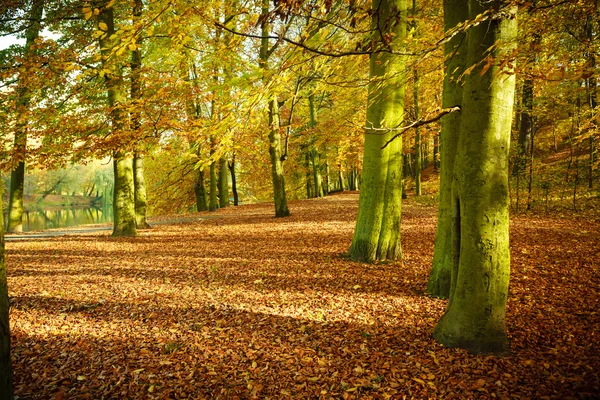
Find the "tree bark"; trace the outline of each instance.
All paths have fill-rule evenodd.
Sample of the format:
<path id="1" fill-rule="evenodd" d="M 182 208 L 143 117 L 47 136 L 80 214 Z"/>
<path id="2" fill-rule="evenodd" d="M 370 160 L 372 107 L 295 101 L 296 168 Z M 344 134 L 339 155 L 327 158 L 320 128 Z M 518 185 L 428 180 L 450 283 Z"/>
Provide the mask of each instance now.
<path id="1" fill-rule="evenodd" d="M 127 151 L 118 150 L 113 152 L 114 189 L 113 194 L 113 214 L 114 222 L 112 235 L 116 237 L 123 236 L 136 236 L 135 189 L 133 171 L 133 155 Z M 121 70 L 121 66 L 114 62 L 108 63 L 109 56 L 111 56 L 115 44 L 114 32 L 115 34 L 113 8 L 103 6 L 98 16 L 98 24 L 102 23 L 106 24 L 106 34 L 99 41 L 103 62 L 103 68 L 106 88 L 108 93 L 108 102 L 110 109 L 110 116 L 112 124 L 112 134 L 116 137 L 123 136 L 122 132 L 126 127 L 126 117 L 122 106 L 126 100 Z"/>
<path id="2" fill-rule="evenodd" d="M 134 197 L 136 221 L 136 227 L 139 229 L 149 229 L 150 227 L 146 219 L 147 211 L 147 200 L 146 187 L 144 173 L 144 157 L 141 153 L 136 153 L 133 158 L 134 180 Z"/>
<path id="3" fill-rule="evenodd" d="M 393 136 L 393 130 L 401 125 L 404 112 L 405 58 L 399 55 L 382 52 L 370 55 L 370 78 L 364 148 L 362 184 L 359 199 L 359 208 L 355 231 L 350 249 L 350 256 L 354 261 L 372 262 L 376 260 L 394 260 L 401 257 L 400 236 L 402 160 L 402 140 L 395 140 L 382 149 L 383 145 Z M 406 22 L 407 0 L 373 0 L 372 6 L 373 12 L 372 22 L 373 42 L 378 46 L 388 46 L 392 49 L 399 50 L 400 44 L 406 36 Z"/>
<path id="4" fill-rule="evenodd" d="M 462 113 L 452 113 L 444 117 L 441 122 L 442 127 L 440 141 L 440 189 L 439 196 L 438 217 L 433 260 L 426 293 L 441 298 L 448 298 L 450 294 L 450 289 L 452 258 L 452 198 L 451 193 L 453 174 Z M 464 71 L 467 55 L 466 36 L 464 32 L 459 32 L 445 46 L 445 73 L 443 87 L 442 107 L 446 108 L 461 105 L 463 96 L 462 75 Z M 468 20 L 468 0 L 444 0 L 444 28 L 447 32 Z"/>
<path id="5" fill-rule="evenodd" d="M 467 34 L 468 58 L 476 67 L 466 78 L 463 94 L 462 114 L 452 187 L 452 203 L 453 213 L 451 289 L 448 307 L 434 330 L 434 337 L 441 343 L 450 347 L 459 347 L 475 353 L 506 353 L 509 348 L 505 325 L 505 315 L 510 271 L 508 189 L 508 166 L 511 125 L 515 83 L 514 73 L 499 65 L 514 51 L 517 34 L 516 7 L 498 0 L 483 5 L 477 0 L 469 0 L 469 17 L 472 19 L 492 7 L 492 13 L 503 17 L 489 20 L 470 28 Z M 485 72 L 483 60 L 490 55 L 496 63 Z"/>
<path id="6" fill-rule="evenodd" d="M 232 156 L 232 161 L 228 164 L 229 168 L 231 177 L 232 186 L 232 190 L 234 202 L 234 206 L 238 206 L 239 204 L 239 199 L 237 189 L 237 182 L 235 170 L 235 152 Z"/>
<path id="7" fill-rule="evenodd" d="M 4 231 L 4 226 L 3 213 L 0 212 L 0 399 L 13 400 L 13 386 L 12 369 L 10 353 L 11 345 L 9 317 L 9 302 L 6 271 L 5 260 Z M 0 184 L 0 211 L 2 208 L 2 198 L 4 187 Z"/>
<path id="8" fill-rule="evenodd" d="M 147 197 L 145 180 L 144 175 L 144 157 L 142 151 L 136 151 L 133 158 L 134 188 L 134 195 L 136 226 L 139 229 L 147 229 L 151 227 L 146 220 L 147 210 Z M 139 43 L 131 53 L 131 88 L 130 92 L 132 103 L 131 120 L 132 130 L 136 136 L 137 140 L 140 140 L 141 117 L 139 109 L 140 105 L 135 103 L 142 99 L 142 85 L 141 78 L 142 54 Z M 142 0 L 133 0 L 133 11 L 134 23 L 141 18 L 143 10 L 143 5 Z"/>
<path id="9" fill-rule="evenodd" d="M 419 127 L 415 127 L 415 146 L 414 144 L 415 151 L 415 192 L 416 196 L 421 196 L 422 189 L 421 186 L 422 153 L 421 150 L 421 136 Z M 413 90 L 414 106 L 415 120 L 419 120 L 419 78 L 417 69 L 415 68 L 413 71 L 414 81 Z M 413 14 L 414 12 L 414 5 L 413 7 Z"/>
<path id="10" fill-rule="evenodd" d="M 28 118 L 27 114 L 30 101 L 30 91 L 26 83 L 23 82 L 23 76 L 21 76 L 19 85 L 17 91 L 17 121 L 14 139 L 14 145 L 13 156 L 15 160 L 19 160 L 14 170 L 11 171 L 11 175 L 8 210 L 8 232 L 22 232 L 23 228 L 22 224 L 24 191 L 25 167 L 25 159 L 26 155 Z M 32 48 L 41 31 L 41 21 L 43 14 L 44 0 L 33 0 L 29 16 L 31 23 L 26 31 L 26 41 L 24 49 L 24 55 L 26 58 L 36 53 Z"/>
<path id="11" fill-rule="evenodd" d="M 273 194 L 276 217 L 285 217 L 290 215 L 289 209 L 287 203 L 284 175 L 283 163 L 281 159 L 281 140 L 279 110 L 279 106 L 277 100 L 277 96 L 273 94 L 268 100 L 269 150 L 273 190 Z M 259 58 L 259 65 L 265 74 L 268 69 L 268 60 L 270 56 L 269 41 L 269 0 L 262 0 L 261 29 L 261 44 Z"/>
<path id="12" fill-rule="evenodd" d="M 219 160 L 218 190 L 219 203 L 219 207 L 222 208 L 229 206 L 229 173 L 228 162 L 225 157 L 221 157 Z"/>
<path id="13" fill-rule="evenodd" d="M 217 181 L 217 171 L 216 166 L 217 168 L 216 162 L 211 160 L 209 168 L 209 208 L 208 206 L 209 211 L 216 211 L 218 208 Z"/>
<path id="14" fill-rule="evenodd" d="M 207 211 L 208 209 L 207 201 L 206 196 L 206 191 L 204 181 L 204 169 L 199 169 L 198 174 L 197 181 L 194 186 L 194 190 L 196 199 L 196 208 L 198 212 Z"/>

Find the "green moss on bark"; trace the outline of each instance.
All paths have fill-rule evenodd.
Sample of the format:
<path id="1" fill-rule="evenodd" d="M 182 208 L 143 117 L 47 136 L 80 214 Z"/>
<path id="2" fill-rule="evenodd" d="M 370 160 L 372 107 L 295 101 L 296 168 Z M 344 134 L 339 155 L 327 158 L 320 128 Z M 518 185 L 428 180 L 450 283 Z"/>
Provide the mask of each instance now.
<path id="1" fill-rule="evenodd" d="M 454 165 L 459 134 L 461 117 L 459 113 L 451 113 L 442 119 L 440 162 L 440 185 L 437 228 L 432 266 L 427 289 L 428 294 L 442 298 L 448 298 L 450 293 L 452 254 L 452 202 L 451 191 Z M 459 32 L 445 46 L 445 69 L 442 105 L 444 109 L 462 104 L 463 89 L 461 77 L 465 68 L 467 50 L 465 32 Z M 444 26 L 446 33 L 468 19 L 468 0 L 445 0 L 444 5 Z"/>
<path id="2" fill-rule="evenodd" d="M 357 221 L 352 243 L 350 249 L 350 255 L 353 260 L 368 262 L 379 260 L 393 260 L 401 257 L 400 242 L 401 191 L 402 167 L 401 159 L 402 149 L 402 140 L 396 140 L 382 149 L 384 145 L 394 134 L 394 129 L 400 126 L 403 118 L 404 110 L 405 60 L 403 56 L 386 52 L 381 52 L 370 55 L 370 77 L 364 150 L 362 180 Z M 372 22 L 374 42 L 381 46 L 389 46 L 394 50 L 400 50 L 401 43 L 406 36 L 406 20 L 407 2 L 403 0 L 374 0 L 372 6 L 374 11 Z"/>
<path id="3" fill-rule="evenodd" d="M 442 344 L 452 347 L 460 347 L 476 353 L 506 353 L 509 348 L 505 326 L 505 313 L 510 271 L 508 193 L 508 161 L 515 79 L 513 74 L 499 67 L 500 62 L 511 53 L 515 45 L 517 28 L 515 7 L 506 8 L 504 3 L 497 1 L 490 4 L 496 8 L 495 13 L 504 18 L 487 21 L 468 30 L 468 59 L 477 64 L 473 72 L 467 76 L 463 94 L 462 114 L 452 189 L 454 223 L 452 280 L 448 308 L 434 330 L 434 337 Z M 469 0 L 470 18 L 486 11 L 477 0 Z M 496 63 L 488 70 L 484 72 L 482 61 L 488 56 L 495 57 Z M 493 49 L 490 55 L 487 49 Z"/>

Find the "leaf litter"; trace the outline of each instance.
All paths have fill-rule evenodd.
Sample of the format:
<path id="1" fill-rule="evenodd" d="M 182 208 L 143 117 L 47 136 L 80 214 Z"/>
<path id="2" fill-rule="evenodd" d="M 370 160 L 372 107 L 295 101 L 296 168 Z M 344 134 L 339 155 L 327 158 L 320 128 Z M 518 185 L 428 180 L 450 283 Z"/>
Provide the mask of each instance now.
<path id="1" fill-rule="evenodd" d="M 425 296 L 435 233 L 436 209 L 407 202 L 403 209 L 402 242 L 404 261 L 364 265 L 343 258 L 352 238 L 358 196 L 354 193 L 330 196 L 324 199 L 291 202 L 291 218 L 273 219 L 271 204 L 232 207 L 179 224 L 157 226 L 133 238 L 112 239 L 103 233 L 7 243 L 15 394 L 21 399 L 246 399 L 255 398 L 390 399 L 419 398 L 462 399 L 567 399 L 598 398 L 600 383 L 599 286 L 600 222 L 566 217 L 519 216 L 512 219 L 511 236 L 512 267 L 507 324 L 513 352 L 508 357 L 474 356 L 462 350 L 443 348 L 430 335 L 447 302 Z"/>

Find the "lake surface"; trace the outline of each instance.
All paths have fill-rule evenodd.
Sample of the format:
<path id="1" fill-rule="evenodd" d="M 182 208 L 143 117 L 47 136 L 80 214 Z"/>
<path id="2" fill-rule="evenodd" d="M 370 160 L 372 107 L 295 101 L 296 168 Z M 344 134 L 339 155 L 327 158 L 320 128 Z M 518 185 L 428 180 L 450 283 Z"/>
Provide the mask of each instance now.
<path id="1" fill-rule="evenodd" d="M 103 208 L 69 208 L 45 210 L 42 209 L 38 210 L 25 211 L 23 215 L 23 232 L 70 227 L 81 225 L 107 223 L 113 222 L 112 206 Z M 4 212 L 4 219 L 7 220 L 7 214 Z"/>

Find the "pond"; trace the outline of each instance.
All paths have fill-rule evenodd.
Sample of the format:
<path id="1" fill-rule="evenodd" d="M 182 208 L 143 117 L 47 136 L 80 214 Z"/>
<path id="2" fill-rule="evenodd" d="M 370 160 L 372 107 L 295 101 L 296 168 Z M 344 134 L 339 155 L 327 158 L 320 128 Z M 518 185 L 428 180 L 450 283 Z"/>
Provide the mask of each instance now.
<path id="1" fill-rule="evenodd" d="M 91 207 L 81 208 L 65 208 L 41 209 L 25 211 L 23 215 L 23 232 L 62 228 L 91 224 L 109 223 L 113 221 L 113 211 L 111 206 L 103 208 L 95 208 Z M 4 212 L 4 220 L 7 221 L 7 214 Z"/>

